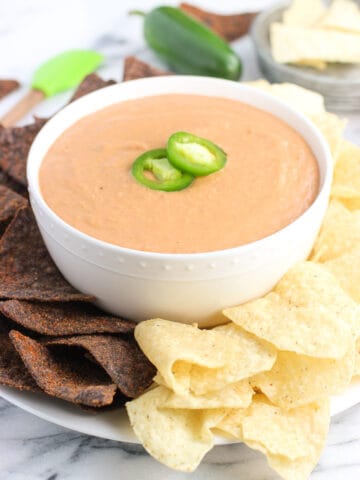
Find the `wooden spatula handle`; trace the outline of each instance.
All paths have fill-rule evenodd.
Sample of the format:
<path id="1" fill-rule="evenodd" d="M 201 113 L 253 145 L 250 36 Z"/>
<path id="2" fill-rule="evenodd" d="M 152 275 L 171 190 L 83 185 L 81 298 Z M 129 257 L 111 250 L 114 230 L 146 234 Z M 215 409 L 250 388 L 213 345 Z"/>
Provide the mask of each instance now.
<path id="1" fill-rule="evenodd" d="M 0 121 L 1 124 L 6 127 L 13 126 L 22 118 L 27 114 L 39 103 L 45 98 L 44 94 L 39 90 L 31 90 L 15 105 Z"/>

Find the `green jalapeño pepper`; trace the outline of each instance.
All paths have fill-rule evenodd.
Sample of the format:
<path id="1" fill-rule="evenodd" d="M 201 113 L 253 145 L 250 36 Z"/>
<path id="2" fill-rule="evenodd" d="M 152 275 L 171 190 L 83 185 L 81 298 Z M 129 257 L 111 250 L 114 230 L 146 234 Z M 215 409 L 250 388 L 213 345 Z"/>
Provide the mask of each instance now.
<path id="1" fill-rule="evenodd" d="M 137 158 L 134 162 L 132 168 L 132 174 L 139 183 L 149 188 L 156 190 L 160 190 L 170 192 L 184 189 L 191 184 L 194 178 L 191 174 L 182 172 L 176 168 L 168 161 L 166 149 L 161 148 L 148 151 Z"/>
<path id="2" fill-rule="evenodd" d="M 197 177 L 211 174 L 223 168 L 227 160 L 226 153 L 218 146 L 209 140 L 184 132 L 177 132 L 169 137 L 167 148 L 167 152 L 168 158 L 172 165 L 182 171 L 187 172 Z"/>
<path id="3" fill-rule="evenodd" d="M 219 77 L 237 81 L 241 75 L 242 67 L 240 59 L 225 40 L 201 23 L 178 8 L 167 6 L 161 6 L 155 8 L 145 15 L 144 26 L 144 35 L 149 47 L 173 69 L 178 73 Z"/>

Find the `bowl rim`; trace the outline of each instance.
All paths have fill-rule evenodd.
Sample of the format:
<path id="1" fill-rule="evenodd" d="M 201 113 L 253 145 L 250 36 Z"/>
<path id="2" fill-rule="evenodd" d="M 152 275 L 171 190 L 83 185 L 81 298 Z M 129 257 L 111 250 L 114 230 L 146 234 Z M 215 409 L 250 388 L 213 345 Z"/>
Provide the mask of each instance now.
<path id="1" fill-rule="evenodd" d="M 34 198 L 36 204 L 50 217 L 52 222 L 57 223 L 67 234 L 71 234 L 83 242 L 95 247 L 104 249 L 117 254 L 147 259 L 191 261 L 206 259 L 212 259 L 240 253 L 244 254 L 252 251 L 267 243 L 271 243 L 277 236 L 286 234 L 307 219 L 322 201 L 322 197 L 330 191 L 333 168 L 332 155 L 325 139 L 316 125 L 301 112 L 293 108 L 283 101 L 255 87 L 234 81 L 210 77 L 183 75 L 142 78 L 105 87 L 86 95 L 67 105 L 55 114 L 44 126 L 37 135 L 30 148 L 27 161 L 27 173 L 28 187 L 31 202 Z M 77 105 L 83 104 L 91 98 L 103 95 L 111 90 L 121 89 L 123 85 L 136 82 L 139 87 L 139 95 L 135 98 L 142 98 L 146 96 L 153 96 L 162 94 L 142 95 L 141 90 L 141 84 L 160 82 L 172 82 L 180 77 L 184 82 L 212 82 L 220 87 L 237 85 L 237 87 L 273 103 L 283 109 L 287 110 L 307 127 L 315 137 L 323 153 L 325 161 L 323 178 L 320 182 L 318 193 L 310 206 L 297 218 L 276 232 L 249 243 L 225 249 L 202 252 L 178 253 L 142 251 L 118 245 L 98 239 L 79 230 L 68 223 L 52 210 L 43 197 L 38 179 L 40 169 L 44 155 L 36 168 L 34 164 L 36 160 L 38 144 L 44 141 L 49 126 L 54 120 L 60 117 L 71 108 L 75 111 Z M 99 108 L 76 119 L 73 123 L 102 109 Z M 68 125 L 60 130 L 59 135 L 72 126 Z M 115 98 L 114 104 L 122 102 Z M 316 159 L 319 167 L 319 160 L 313 152 Z M 49 231 L 42 223 L 42 228 Z M 218 95 L 221 99 L 221 88 Z M 53 144 L 55 140 L 49 144 L 48 148 Z M 107 107 L 111 104 L 106 104 L 103 108 Z M 56 238 L 48 232 L 57 242 Z M 280 119 L 286 123 L 286 119 Z"/>

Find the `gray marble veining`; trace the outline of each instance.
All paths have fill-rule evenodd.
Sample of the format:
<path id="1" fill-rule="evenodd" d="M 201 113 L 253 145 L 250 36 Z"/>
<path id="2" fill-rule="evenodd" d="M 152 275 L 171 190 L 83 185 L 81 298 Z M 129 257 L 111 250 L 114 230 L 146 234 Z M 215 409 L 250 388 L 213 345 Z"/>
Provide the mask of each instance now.
<path id="1" fill-rule="evenodd" d="M 189 477 L 198 480 L 229 480 L 236 479 L 259 480 L 275 480 L 279 477 L 269 469 L 263 456 L 241 444 L 215 447 L 207 456 L 196 472 L 190 475 L 172 471 L 158 463 L 146 454 L 140 446 L 109 441 L 72 432 L 39 419 L 1 400 L 0 405 L 0 480 L 75 480 L 79 479 L 94 480 L 119 480 L 184 480 Z M 326 448 L 315 471 L 311 476 L 311 480 L 358 480 L 360 476 L 360 409 L 355 407 L 333 419 L 331 426 Z"/>

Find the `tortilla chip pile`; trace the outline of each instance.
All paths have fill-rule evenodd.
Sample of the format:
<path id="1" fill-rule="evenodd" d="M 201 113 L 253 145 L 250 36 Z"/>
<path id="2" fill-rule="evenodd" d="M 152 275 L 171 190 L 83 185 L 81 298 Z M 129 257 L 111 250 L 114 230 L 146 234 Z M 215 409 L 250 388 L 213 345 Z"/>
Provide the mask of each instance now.
<path id="1" fill-rule="evenodd" d="M 330 396 L 343 393 L 355 375 L 360 375 L 360 149 L 343 138 L 344 121 L 325 111 L 321 95 L 290 84 L 271 85 L 261 80 L 251 84 L 284 100 L 307 115 L 316 123 L 329 143 L 335 163 L 332 197 L 326 216 L 309 260 L 295 265 L 267 296 L 223 311 L 230 323 L 207 330 L 201 330 L 195 325 L 184 325 L 160 319 L 149 320 L 136 325 L 135 337 L 142 350 L 158 370 L 152 386 L 144 395 L 126 404 L 133 430 L 148 452 L 161 462 L 173 468 L 188 472 L 193 471 L 213 445 L 215 434 L 241 441 L 265 454 L 271 467 L 287 480 L 305 480 L 317 463 L 326 440 L 330 420 L 329 405 Z"/>
<path id="2" fill-rule="evenodd" d="M 26 197 L 26 159 L 31 143 L 45 121 L 36 119 L 34 123 L 23 127 L 6 128 L 0 127 L 0 165 L 2 169 L 0 176 L 0 250 L 0 384 L 24 390 L 44 393 L 79 405 L 87 410 L 97 412 L 106 407 L 123 405 L 127 399 L 136 397 L 148 387 L 155 373 L 155 369 L 140 350 L 134 339 L 134 323 L 104 314 L 90 303 L 94 297 L 77 292 L 62 276 L 47 252 Z M 105 81 L 93 73 L 87 77 L 79 87 L 72 100 L 97 89 L 115 83 L 114 81 Z"/>
<path id="3" fill-rule="evenodd" d="M 20 208 L 0 240 L 0 273 L 2 281 L 0 287 L 0 329 L 0 341 L 2 345 L 0 352 L 0 384 L 32 391 L 42 391 L 52 396 L 88 407 L 106 407 L 136 397 L 149 385 L 154 374 L 153 367 L 140 350 L 133 338 L 134 323 L 106 315 L 88 303 L 93 297 L 78 292 L 66 282 L 52 261 L 43 243 L 30 207 L 26 206 Z"/>
<path id="4" fill-rule="evenodd" d="M 333 0 L 328 8 L 322 0 L 294 0 L 289 8 L 284 11 L 282 23 L 277 22 L 272 24 L 270 28 L 270 38 L 273 57 L 278 63 L 291 63 L 297 65 L 305 65 L 322 70 L 326 68 L 327 64 L 335 62 L 346 63 L 360 63 L 360 8 L 354 0 Z"/>

